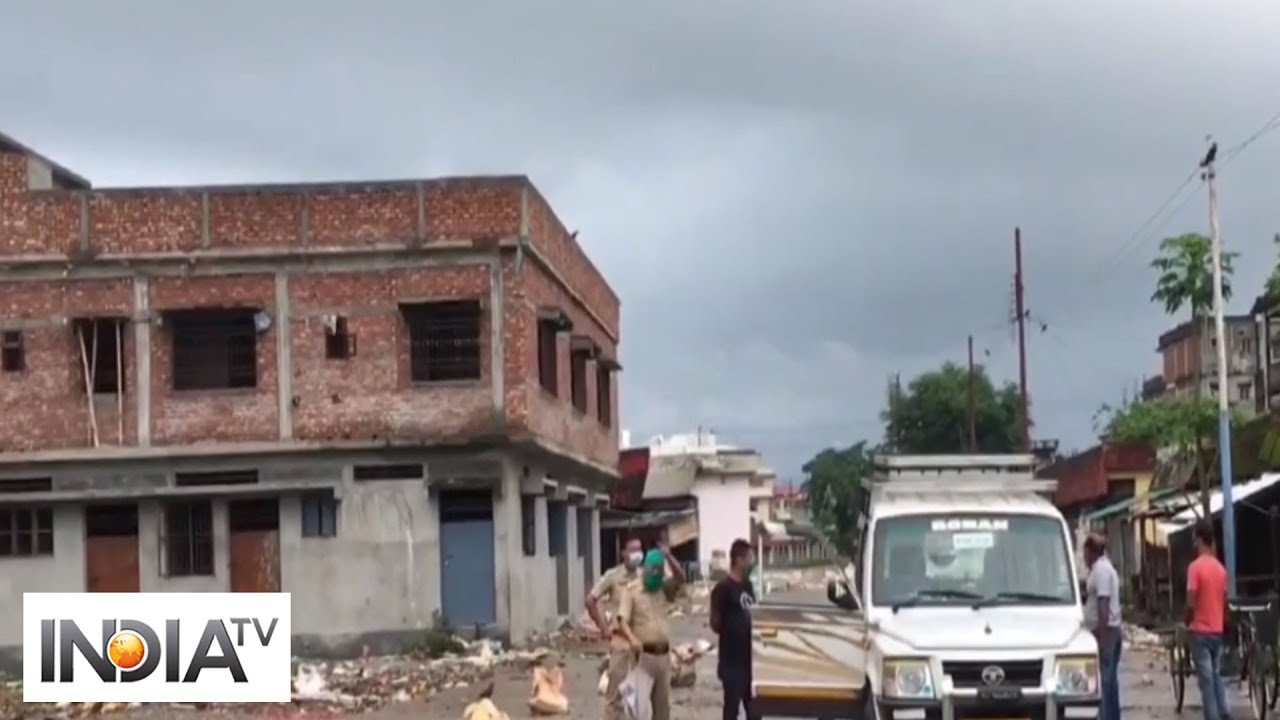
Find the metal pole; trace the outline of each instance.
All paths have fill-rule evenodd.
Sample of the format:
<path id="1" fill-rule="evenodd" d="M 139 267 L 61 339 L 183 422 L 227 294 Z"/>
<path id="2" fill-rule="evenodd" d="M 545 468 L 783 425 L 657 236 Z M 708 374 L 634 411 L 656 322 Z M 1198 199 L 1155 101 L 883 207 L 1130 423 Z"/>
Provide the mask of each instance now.
<path id="1" fill-rule="evenodd" d="M 761 597 L 768 593 L 765 580 L 765 547 L 763 541 L 764 538 L 763 525 L 757 532 L 757 551 L 756 570 L 758 582 L 756 584 Z"/>
<path id="2" fill-rule="evenodd" d="M 1236 598 L 1237 586 L 1232 459 L 1230 412 L 1228 398 L 1227 337 L 1225 327 L 1222 266 L 1222 245 L 1219 222 L 1219 213 L 1212 159 L 1205 166 L 1205 178 L 1208 185 L 1212 250 L 1213 287 L 1217 360 L 1219 420 L 1219 450 L 1222 493 L 1222 524 L 1224 551 L 1224 562 L 1228 575 L 1228 591 L 1230 597 Z"/>
<path id="3" fill-rule="evenodd" d="M 973 337 L 971 334 L 968 338 L 968 351 L 967 406 L 968 433 L 969 453 L 978 453 L 976 430 L 976 408 L 974 359 L 973 348 Z"/>
<path id="4" fill-rule="evenodd" d="M 1029 421 L 1025 335 L 1025 318 L 1023 272 L 1020 229 L 1015 227 L 1015 302 L 1017 317 L 1019 361 L 1019 374 L 1021 417 L 1021 430 L 1023 451 L 1029 453 L 1031 449 L 1029 429 Z"/>
<path id="5" fill-rule="evenodd" d="M 1271 592 L 1280 592 L 1280 527 L 1276 527 L 1280 519 L 1280 508 L 1273 504 L 1269 509 L 1268 516 L 1271 546 L 1272 566 L 1272 585 Z"/>

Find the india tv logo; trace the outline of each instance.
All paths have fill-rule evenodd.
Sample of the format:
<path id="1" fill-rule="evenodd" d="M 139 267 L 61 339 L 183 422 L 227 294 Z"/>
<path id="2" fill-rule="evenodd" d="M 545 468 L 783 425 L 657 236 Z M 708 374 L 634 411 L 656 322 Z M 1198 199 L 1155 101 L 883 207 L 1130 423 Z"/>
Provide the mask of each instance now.
<path id="1" fill-rule="evenodd" d="M 290 594 L 284 593 L 29 593 L 24 595 L 23 640 L 23 694 L 25 702 L 289 702 L 291 695 L 291 667 Z"/>

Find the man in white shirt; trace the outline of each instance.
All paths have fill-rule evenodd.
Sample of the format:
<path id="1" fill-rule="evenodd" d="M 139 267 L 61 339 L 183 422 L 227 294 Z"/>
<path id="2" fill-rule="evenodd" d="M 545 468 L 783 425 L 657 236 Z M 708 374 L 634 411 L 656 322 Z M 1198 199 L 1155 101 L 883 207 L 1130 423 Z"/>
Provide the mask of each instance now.
<path id="1" fill-rule="evenodd" d="M 1099 657 L 1103 720 L 1120 720 L 1120 709 L 1118 669 L 1122 647 L 1120 585 L 1118 574 L 1106 554 L 1106 541 L 1104 536 L 1091 532 L 1084 544 L 1084 557 L 1088 567 L 1084 612 L 1086 624 L 1094 633 L 1099 647 Z"/>

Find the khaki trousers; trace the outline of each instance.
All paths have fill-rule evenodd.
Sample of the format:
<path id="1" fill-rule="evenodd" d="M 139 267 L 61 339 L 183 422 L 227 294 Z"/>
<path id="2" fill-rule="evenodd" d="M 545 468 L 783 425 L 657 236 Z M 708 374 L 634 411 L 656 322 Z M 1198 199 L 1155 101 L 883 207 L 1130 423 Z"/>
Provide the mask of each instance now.
<path id="1" fill-rule="evenodd" d="M 607 671 L 608 681 L 605 699 L 606 703 L 604 716 L 605 720 L 623 720 L 624 714 L 619 691 L 619 687 L 633 666 L 634 654 L 629 648 L 621 647 L 615 640 L 610 647 Z"/>
<path id="2" fill-rule="evenodd" d="M 653 713 L 652 720 L 670 720 L 671 663 L 669 652 L 660 654 L 653 654 L 645 653 L 640 655 L 640 665 L 654 680 L 651 699 Z"/>

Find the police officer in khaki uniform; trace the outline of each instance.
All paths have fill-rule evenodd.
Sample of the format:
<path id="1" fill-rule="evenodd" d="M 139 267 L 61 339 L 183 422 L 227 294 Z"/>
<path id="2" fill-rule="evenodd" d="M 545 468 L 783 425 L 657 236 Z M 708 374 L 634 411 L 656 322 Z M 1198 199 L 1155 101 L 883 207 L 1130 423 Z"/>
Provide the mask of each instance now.
<path id="1" fill-rule="evenodd" d="M 653 711 L 652 720 L 670 720 L 670 605 L 685 579 L 683 571 L 664 543 L 659 549 L 650 550 L 645 556 L 641 573 L 641 587 L 625 593 L 619 609 L 618 624 L 632 651 L 638 656 L 641 667 L 654 679 L 651 701 Z"/>
<path id="2" fill-rule="evenodd" d="M 604 573 L 587 595 L 584 604 L 586 611 L 601 632 L 610 642 L 605 716 L 605 720 L 620 720 L 623 716 L 619 687 L 631 668 L 634 657 L 628 642 L 615 623 L 607 622 L 600 606 L 602 600 L 608 603 L 616 618 L 619 606 L 625 593 L 632 589 L 638 590 L 640 582 L 639 567 L 645 555 L 639 538 L 632 537 L 627 540 L 623 550 L 623 562 Z"/>

